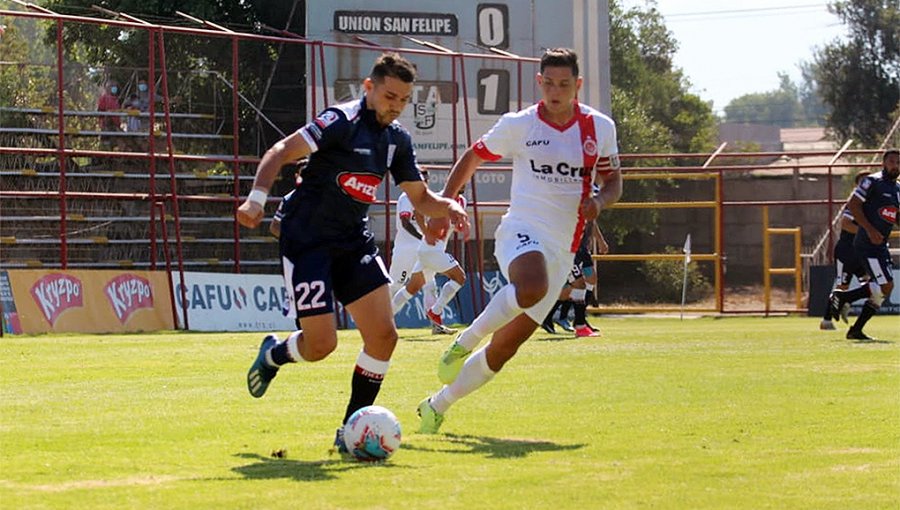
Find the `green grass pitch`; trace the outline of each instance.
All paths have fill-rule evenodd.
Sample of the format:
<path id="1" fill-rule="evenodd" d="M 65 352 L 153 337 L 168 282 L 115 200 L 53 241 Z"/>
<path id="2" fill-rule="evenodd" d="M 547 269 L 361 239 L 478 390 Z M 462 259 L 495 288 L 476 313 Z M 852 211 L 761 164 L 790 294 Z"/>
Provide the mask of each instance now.
<path id="1" fill-rule="evenodd" d="M 491 383 L 451 408 L 439 436 L 417 435 L 416 403 L 438 387 L 435 362 L 451 338 L 404 329 L 378 403 L 396 412 L 404 430 L 402 449 L 388 462 L 374 465 L 343 461 L 327 453 L 348 398 L 350 373 L 361 344 L 357 331 L 341 332 L 338 350 L 323 362 L 290 366 L 281 371 L 262 400 L 248 396 L 244 378 L 262 335 L 253 333 L 37 336 L 0 338 L 0 509 L 310 509 L 325 508 L 470 509 L 475 508 L 620 509 L 900 509 L 900 318 L 878 316 L 872 320 L 866 332 L 888 341 L 856 344 L 843 338 L 844 330 L 820 332 L 815 318 L 594 319 L 604 332 L 602 339 L 578 339 L 537 334 Z"/>

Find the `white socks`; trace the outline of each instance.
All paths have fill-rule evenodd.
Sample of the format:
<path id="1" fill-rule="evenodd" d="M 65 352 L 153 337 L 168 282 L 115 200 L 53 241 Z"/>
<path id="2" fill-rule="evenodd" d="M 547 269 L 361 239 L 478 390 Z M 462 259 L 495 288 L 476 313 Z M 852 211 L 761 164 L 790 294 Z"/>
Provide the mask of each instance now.
<path id="1" fill-rule="evenodd" d="M 408 292 L 404 286 L 399 289 L 392 297 L 392 312 L 395 316 L 412 297 L 412 295 Z"/>
<path id="2" fill-rule="evenodd" d="M 432 312 L 438 315 L 442 314 L 443 310 L 460 289 L 462 285 L 451 279 L 446 282 L 442 287 L 438 298 L 432 307 L 430 308 Z"/>
<path id="3" fill-rule="evenodd" d="M 481 314 L 474 320 L 472 324 L 461 333 L 456 342 L 468 350 L 472 350 L 479 344 L 482 339 L 505 325 L 521 313 L 523 309 L 518 305 L 516 297 L 516 287 L 512 284 L 508 284 L 495 294 Z"/>
<path id="4" fill-rule="evenodd" d="M 496 373 L 489 368 L 486 359 L 485 347 L 470 355 L 454 382 L 443 388 L 431 398 L 430 404 L 437 413 L 444 414 L 451 405 L 463 397 L 473 392 L 484 385 L 492 379 Z"/>

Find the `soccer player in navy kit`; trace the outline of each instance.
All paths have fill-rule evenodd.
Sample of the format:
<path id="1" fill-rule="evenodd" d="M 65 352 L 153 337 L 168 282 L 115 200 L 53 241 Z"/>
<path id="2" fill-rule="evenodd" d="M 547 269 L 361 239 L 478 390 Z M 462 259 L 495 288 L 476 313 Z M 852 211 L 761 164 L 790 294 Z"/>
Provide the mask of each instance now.
<path id="1" fill-rule="evenodd" d="M 248 390 L 254 398 L 262 397 L 281 366 L 287 363 L 314 362 L 326 358 L 338 345 L 332 295 L 343 304 L 356 323 L 365 346 L 358 356 L 352 377 L 350 398 L 342 424 L 354 411 L 374 403 L 398 339 L 388 288 L 390 279 L 367 226 L 367 210 L 376 199 L 376 191 L 388 171 L 419 211 L 432 217 L 446 218 L 457 228 L 468 232 L 468 216 L 455 200 L 443 198 L 428 190 L 419 172 L 410 136 L 396 121 L 409 101 L 416 73 L 412 64 L 395 53 L 385 53 L 377 59 L 369 77 L 364 80 L 365 97 L 325 109 L 314 120 L 269 148 L 259 164 L 251 193 L 237 211 L 240 224 L 253 229 L 261 222 L 268 191 L 281 167 L 308 155 L 310 160 L 303 172 L 303 182 L 284 205 L 280 241 L 280 247 L 287 289 L 296 315 L 302 319 L 303 329 L 294 332 L 281 342 L 274 334 L 266 336 L 247 375 Z M 424 232 L 430 243 L 446 234 L 440 229 Z M 344 449 L 339 427 L 334 446 Z"/>
<path id="2" fill-rule="evenodd" d="M 841 229 L 839 238 L 835 245 L 833 250 L 836 272 L 835 285 L 829 292 L 836 290 L 848 290 L 852 277 L 856 276 L 861 285 L 867 285 L 868 273 L 857 257 L 853 244 L 858 226 L 851 212 L 844 206 L 840 221 Z M 832 317 L 830 306 L 826 306 L 825 314 L 820 324 L 820 330 L 832 330 L 836 329 L 831 319 L 837 320 L 841 317 Z M 857 174 L 855 178 L 855 186 L 859 186 L 863 178 L 870 174 L 865 171 Z"/>
<path id="3" fill-rule="evenodd" d="M 893 288 L 892 262 L 887 242 L 894 225 L 898 225 L 898 209 L 900 209 L 900 185 L 897 181 L 900 170 L 900 152 L 896 149 L 891 149 L 884 152 L 882 171 L 865 177 L 860 183 L 847 203 L 847 208 L 852 214 L 859 226 L 854 241 L 854 247 L 858 258 L 865 268 L 869 276 L 869 284 L 850 291 L 834 291 L 830 297 L 831 312 L 834 317 L 840 317 L 846 321 L 845 305 L 862 298 L 868 298 L 855 322 L 846 333 L 846 339 L 871 340 L 863 331 L 864 325 L 877 311 L 886 296 L 890 295 Z"/>

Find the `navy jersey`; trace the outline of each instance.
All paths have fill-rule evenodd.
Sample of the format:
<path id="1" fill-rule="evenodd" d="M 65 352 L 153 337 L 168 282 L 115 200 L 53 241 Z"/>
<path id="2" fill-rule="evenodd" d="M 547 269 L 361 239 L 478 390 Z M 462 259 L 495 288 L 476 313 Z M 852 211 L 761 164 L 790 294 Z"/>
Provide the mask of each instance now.
<path id="1" fill-rule="evenodd" d="M 877 230 L 883 234 L 884 240 L 882 244 L 886 246 L 888 237 L 893 227 L 898 222 L 898 209 L 900 209 L 900 186 L 896 179 L 888 179 L 884 177 L 883 172 L 878 172 L 865 177 L 854 191 L 854 195 L 863 203 L 862 207 L 866 218 Z M 857 241 L 864 241 L 872 244 L 865 229 L 860 228 L 857 233 Z"/>
<path id="2" fill-rule="evenodd" d="M 364 97 L 325 110 L 298 131 L 312 149 L 308 164 L 303 171 L 303 183 L 285 204 L 282 225 L 282 242 L 295 249 L 324 245 L 352 247 L 373 237 L 367 227 L 369 206 L 377 199 L 377 189 L 389 170 L 396 183 L 421 180 L 410 135 L 397 121 L 385 127 L 377 122 L 374 110 L 367 110 Z"/>

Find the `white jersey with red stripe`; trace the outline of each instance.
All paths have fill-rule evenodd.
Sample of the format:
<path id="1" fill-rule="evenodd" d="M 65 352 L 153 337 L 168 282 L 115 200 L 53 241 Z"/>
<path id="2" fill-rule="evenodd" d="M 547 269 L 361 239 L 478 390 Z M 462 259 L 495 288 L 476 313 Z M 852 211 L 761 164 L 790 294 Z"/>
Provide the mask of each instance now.
<path id="1" fill-rule="evenodd" d="M 504 216 L 525 222 L 542 232 L 549 241 L 572 252 L 577 250 L 585 222 L 578 211 L 582 199 L 590 194 L 596 172 L 608 172 L 618 168 L 618 153 L 614 120 L 587 105 L 578 104 L 575 116 L 565 127 L 550 123 L 541 113 L 540 103 L 518 112 L 505 114 L 472 148 L 484 160 L 495 161 L 504 157 L 513 159 L 510 208 Z"/>
<path id="2" fill-rule="evenodd" d="M 397 233 L 394 240 L 395 246 L 406 246 L 410 247 L 414 250 L 416 249 L 420 240 L 408 232 L 403 226 L 403 219 L 409 219 L 417 232 L 421 232 L 416 222 L 413 218 L 414 214 L 414 209 L 412 204 L 406 193 L 402 193 L 397 200 L 397 209 L 395 226 Z"/>

